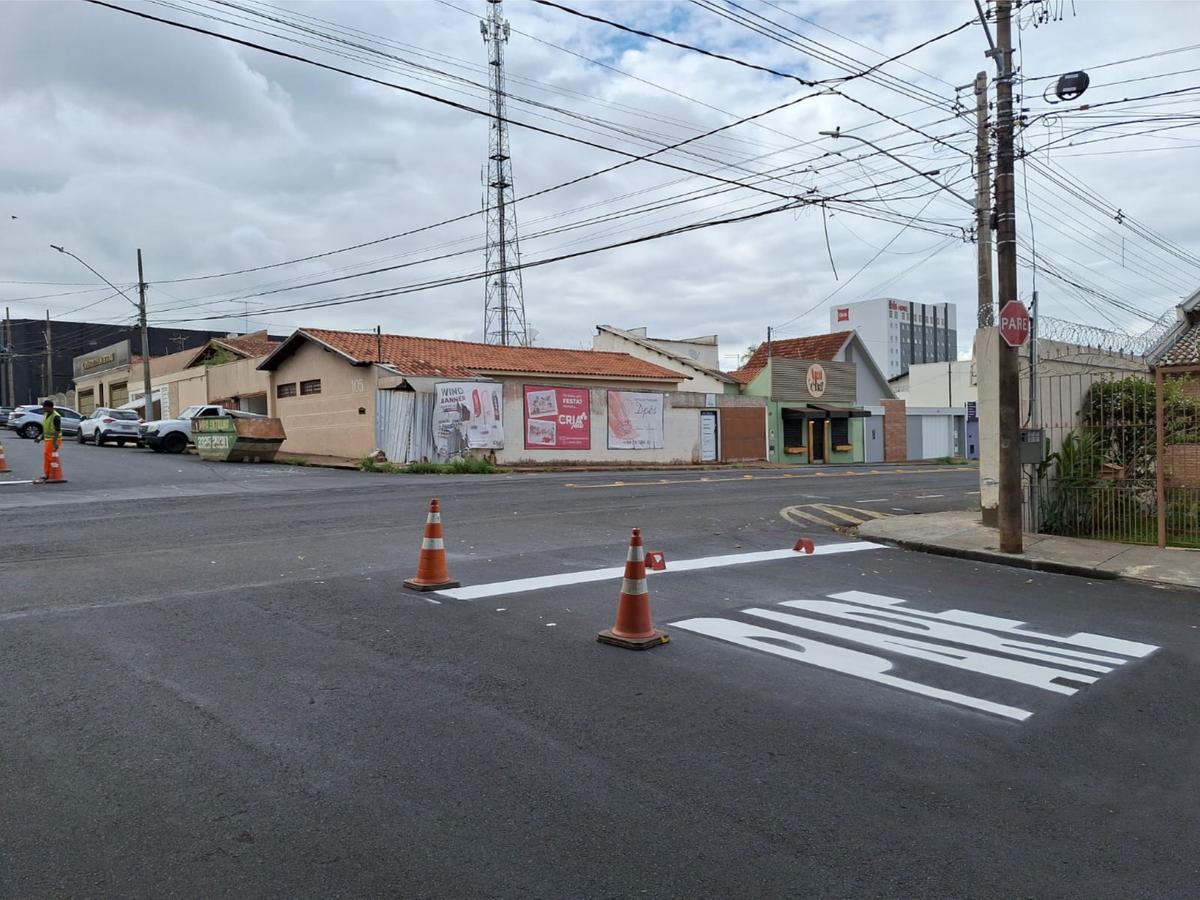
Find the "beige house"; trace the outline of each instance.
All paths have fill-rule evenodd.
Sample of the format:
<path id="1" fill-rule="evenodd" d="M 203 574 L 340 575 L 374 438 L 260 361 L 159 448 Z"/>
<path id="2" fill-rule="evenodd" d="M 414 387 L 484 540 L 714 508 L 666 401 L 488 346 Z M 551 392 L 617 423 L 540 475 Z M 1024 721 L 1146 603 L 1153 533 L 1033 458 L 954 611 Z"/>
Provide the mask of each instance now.
<path id="1" fill-rule="evenodd" d="M 491 345 L 395 335 L 378 335 L 304 328 L 287 339 L 260 365 L 271 377 L 270 414 L 281 419 L 287 435 L 284 452 L 360 458 L 381 449 L 394 461 L 443 457 L 467 450 L 502 463 L 615 461 L 628 462 L 690 462 L 721 458 L 726 447 L 740 459 L 765 456 L 765 403 L 761 399 L 689 390 L 691 376 L 626 353 Z M 725 443 L 720 418 L 726 409 L 732 435 Z M 492 437 L 473 444 L 485 425 Z M 447 397 L 462 396 L 447 413 Z M 447 426 L 445 415 L 455 416 L 456 426 Z M 448 451 L 442 441 L 460 440 Z"/>
<path id="2" fill-rule="evenodd" d="M 167 418 L 192 405 L 210 403 L 220 403 L 230 408 L 263 414 L 268 412 L 269 375 L 259 370 L 258 365 L 277 345 L 263 330 L 245 335 L 211 339 L 200 347 L 151 360 L 151 385 L 154 403 L 161 411 L 160 417 Z M 140 400 L 144 392 L 140 383 L 133 386 L 131 393 L 134 400 Z"/>
<path id="3" fill-rule="evenodd" d="M 593 338 L 593 350 L 626 353 L 639 359 L 677 371 L 689 378 L 687 390 L 704 393 L 738 393 L 739 381 L 719 370 L 719 352 L 718 337 L 714 335 L 683 339 L 664 339 L 648 337 L 646 328 L 621 329 L 608 325 L 596 325 L 597 333 Z"/>

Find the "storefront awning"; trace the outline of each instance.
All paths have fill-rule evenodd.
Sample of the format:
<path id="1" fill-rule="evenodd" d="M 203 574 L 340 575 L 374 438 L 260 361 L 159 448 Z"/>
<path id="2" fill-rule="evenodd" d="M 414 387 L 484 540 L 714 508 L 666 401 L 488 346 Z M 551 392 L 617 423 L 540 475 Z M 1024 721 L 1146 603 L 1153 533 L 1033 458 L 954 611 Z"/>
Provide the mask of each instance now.
<path id="1" fill-rule="evenodd" d="M 783 413 L 792 413 L 814 418 L 844 418 L 867 417 L 872 414 L 867 410 L 860 408 L 846 408 L 834 407 L 816 403 L 810 403 L 791 407 L 783 407 Z"/>
<path id="2" fill-rule="evenodd" d="M 143 397 L 139 396 L 138 398 L 124 404 L 119 408 L 123 410 L 131 410 L 140 409 L 144 407 Z M 161 391 L 153 391 L 151 395 L 151 404 L 161 401 Z"/>

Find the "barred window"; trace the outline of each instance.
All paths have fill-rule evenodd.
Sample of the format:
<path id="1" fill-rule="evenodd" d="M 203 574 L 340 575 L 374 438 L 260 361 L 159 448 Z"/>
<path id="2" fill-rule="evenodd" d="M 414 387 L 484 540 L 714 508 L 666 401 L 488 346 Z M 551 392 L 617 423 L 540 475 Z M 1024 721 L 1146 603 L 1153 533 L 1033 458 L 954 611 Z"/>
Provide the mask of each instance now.
<path id="1" fill-rule="evenodd" d="M 276 393 L 277 398 L 295 397 L 297 394 L 297 387 L 296 383 L 277 384 Z"/>
<path id="2" fill-rule="evenodd" d="M 831 420 L 831 441 L 834 446 L 845 445 L 850 444 L 849 435 L 849 418 L 835 418 Z"/>
<path id="3" fill-rule="evenodd" d="M 313 395 L 321 393 L 321 379 L 313 379 L 311 380 L 305 380 L 300 382 L 300 395 Z"/>

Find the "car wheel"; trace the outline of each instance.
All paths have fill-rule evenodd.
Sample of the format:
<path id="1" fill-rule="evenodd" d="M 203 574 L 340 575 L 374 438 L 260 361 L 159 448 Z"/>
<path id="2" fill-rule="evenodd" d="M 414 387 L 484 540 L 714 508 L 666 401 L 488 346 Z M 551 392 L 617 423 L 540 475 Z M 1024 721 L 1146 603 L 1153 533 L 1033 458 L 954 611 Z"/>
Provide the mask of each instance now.
<path id="1" fill-rule="evenodd" d="M 35 423 L 28 423 L 20 428 L 19 432 L 18 432 L 21 437 L 27 439 L 32 439 L 38 436 L 41 432 L 41 427 Z"/>
<path id="2" fill-rule="evenodd" d="M 116 442 L 118 447 L 124 447 L 126 443 L 126 441 L 122 439 L 118 439 Z"/>
<path id="3" fill-rule="evenodd" d="M 162 453 L 164 449 L 160 446 L 154 445 L 150 448 L 156 453 Z"/>
<path id="4" fill-rule="evenodd" d="M 163 440 L 163 447 L 167 452 L 175 454 L 181 453 L 186 450 L 188 443 L 187 437 L 177 431 L 166 436 Z"/>
<path id="5" fill-rule="evenodd" d="M 79 431 L 77 435 L 77 441 L 80 445 L 85 443 L 85 439 L 82 431 Z"/>
<path id="6" fill-rule="evenodd" d="M 94 442 L 97 447 L 104 445 L 105 441 L 103 434 L 98 430 L 94 434 Z"/>

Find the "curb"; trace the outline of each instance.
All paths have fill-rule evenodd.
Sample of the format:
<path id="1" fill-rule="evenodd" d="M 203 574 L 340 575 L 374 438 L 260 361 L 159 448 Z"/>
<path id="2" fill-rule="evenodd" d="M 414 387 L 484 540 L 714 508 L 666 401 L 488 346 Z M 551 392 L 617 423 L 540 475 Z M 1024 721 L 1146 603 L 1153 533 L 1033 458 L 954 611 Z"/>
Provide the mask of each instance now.
<path id="1" fill-rule="evenodd" d="M 973 561 L 990 563 L 1028 570 L 1088 578 L 1095 580 L 1127 580 L 1170 587 L 1175 586 L 1168 583 L 1125 577 L 1118 574 L 1089 567 L 987 551 L 950 547 L 918 541 L 894 539 L 867 535 L 862 539 L 898 548 Z"/>

